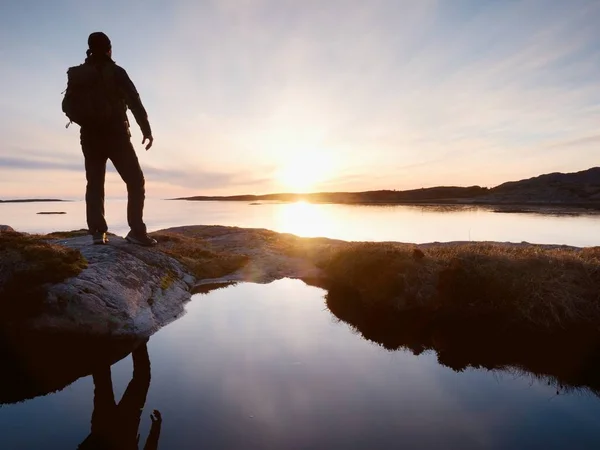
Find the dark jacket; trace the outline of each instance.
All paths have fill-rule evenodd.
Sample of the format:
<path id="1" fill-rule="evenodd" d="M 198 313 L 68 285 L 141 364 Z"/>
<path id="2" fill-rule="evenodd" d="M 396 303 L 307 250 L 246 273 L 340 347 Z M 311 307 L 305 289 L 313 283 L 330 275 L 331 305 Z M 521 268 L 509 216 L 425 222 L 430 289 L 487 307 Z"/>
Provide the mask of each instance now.
<path id="1" fill-rule="evenodd" d="M 127 108 L 130 109 L 144 136 L 151 136 L 152 134 L 147 113 L 142 103 L 138 92 L 135 86 L 124 69 L 116 64 L 111 58 L 106 55 L 96 56 L 92 55 L 86 59 L 84 64 L 89 64 L 94 66 L 98 69 L 104 71 L 108 66 L 112 71 L 114 83 L 120 103 L 119 109 L 120 113 L 119 117 L 115 118 L 115 122 L 108 125 L 112 130 L 106 130 L 104 126 L 102 131 L 127 132 L 129 135 L 129 123 L 126 112 Z M 95 131 L 82 128 L 82 134 Z"/>

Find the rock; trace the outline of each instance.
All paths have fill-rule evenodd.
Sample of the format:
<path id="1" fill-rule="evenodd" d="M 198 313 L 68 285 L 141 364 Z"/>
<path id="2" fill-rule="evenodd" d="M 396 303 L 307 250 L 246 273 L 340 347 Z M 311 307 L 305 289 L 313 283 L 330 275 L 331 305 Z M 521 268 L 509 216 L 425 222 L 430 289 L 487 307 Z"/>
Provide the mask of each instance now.
<path id="1" fill-rule="evenodd" d="M 0 232 L 14 232 L 14 229 L 11 227 L 7 225 L 0 225 Z"/>
<path id="2" fill-rule="evenodd" d="M 122 337 L 132 336 L 139 337 L 149 336 L 158 329 L 184 313 L 184 305 L 190 298 L 190 291 L 196 280 L 179 262 L 156 249 L 139 247 L 126 242 L 123 238 L 112 236 L 109 245 L 92 245 L 89 235 L 56 241 L 60 245 L 79 250 L 88 262 L 88 267 L 75 277 L 49 287 L 43 313 L 28 323 L 34 330 L 82 333 L 99 336 Z"/>
<path id="3" fill-rule="evenodd" d="M 87 262 L 87 267 L 67 274 L 70 278 L 53 285 L 45 284 L 40 309 L 19 324 L 41 332 L 49 331 L 101 337 L 144 338 L 184 314 L 184 306 L 193 293 L 203 293 L 239 282 L 268 283 L 283 278 L 301 279 L 312 285 L 325 288 L 340 282 L 331 266 L 332 256 L 346 250 L 351 257 L 355 244 L 337 240 L 321 238 L 303 238 L 262 229 L 251 229 L 217 226 L 187 226 L 163 230 L 154 234 L 160 244 L 152 249 L 128 244 L 123 238 L 111 235 L 109 245 L 92 245 L 90 236 L 82 232 L 53 233 L 47 236 L 48 242 L 78 250 Z M 523 243 L 463 242 L 450 242 L 442 244 L 421 244 L 411 248 L 406 243 L 406 249 L 413 259 L 427 264 L 430 251 L 444 247 L 454 248 L 478 246 L 486 249 L 496 246 L 500 249 L 530 247 L 540 250 L 562 249 L 578 253 L 581 249 L 563 246 L 535 246 Z M 347 282 L 344 262 L 339 277 Z M 11 270 L 0 271 L 7 282 Z M 460 269 L 460 261 L 456 261 L 450 268 Z M 363 290 L 369 285 L 360 285 Z"/>

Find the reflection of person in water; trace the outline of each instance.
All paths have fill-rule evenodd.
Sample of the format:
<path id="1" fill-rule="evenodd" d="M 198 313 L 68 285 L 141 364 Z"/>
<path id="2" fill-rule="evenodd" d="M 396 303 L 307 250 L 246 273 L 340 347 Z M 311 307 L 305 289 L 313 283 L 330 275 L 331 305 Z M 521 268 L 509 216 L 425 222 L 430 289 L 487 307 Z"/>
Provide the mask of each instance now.
<path id="1" fill-rule="evenodd" d="M 91 434 L 78 446 L 79 450 L 108 449 L 138 450 L 139 437 L 138 430 L 150 383 L 150 364 L 146 342 L 138 348 L 132 352 L 133 366 L 133 376 L 120 402 L 116 404 L 114 396 L 110 366 L 105 367 L 93 373 L 94 387 L 94 409 L 91 422 Z M 160 413 L 155 409 L 151 416 L 152 426 L 143 450 L 157 450 L 162 420 Z"/>

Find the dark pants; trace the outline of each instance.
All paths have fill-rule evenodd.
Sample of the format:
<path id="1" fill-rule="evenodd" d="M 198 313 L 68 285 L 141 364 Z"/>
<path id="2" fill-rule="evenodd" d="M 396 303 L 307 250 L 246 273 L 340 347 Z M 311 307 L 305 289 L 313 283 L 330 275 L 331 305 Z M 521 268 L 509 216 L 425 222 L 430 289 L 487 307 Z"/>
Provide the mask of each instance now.
<path id="1" fill-rule="evenodd" d="M 86 194 L 86 208 L 88 228 L 90 233 L 105 232 L 109 230 L 105 219 L 104 198 L 105 173 L 107 160 L 111 160 L 115 168 L 127 186 L 128 195 L 127 216 L 129 226 L 134 233 L 146 234 L 146 226 L 143 221 L 143 212 L 145 196 L 145 180 L 137 157 L 128 135 L 119 133 L 104 134 L 94 133 L 87 133 L 82 130 L 81 137 L 81 143 L 84 156 L 87 183 Z"/>

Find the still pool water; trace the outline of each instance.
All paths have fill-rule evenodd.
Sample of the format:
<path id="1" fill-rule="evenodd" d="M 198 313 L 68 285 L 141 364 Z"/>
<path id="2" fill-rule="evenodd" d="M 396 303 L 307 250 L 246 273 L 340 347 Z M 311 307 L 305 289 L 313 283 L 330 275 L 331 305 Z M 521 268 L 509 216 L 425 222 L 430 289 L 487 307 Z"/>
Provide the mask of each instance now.
<path id="1" fill-rule="evenodd" d="M 92 446 L 95 436 L 118 430 L 123 448 L 137 448 L 136 437 L 139 433 L 139 450 L 151 433 L 161 449 L 508 449 L 600 449 L 600 398 L 589 390 L 558 390 L 544 379 L 530 376 L 525 371 L 468 369 L 458 372 L 439 364 L 435 352 L 424 352 L 417 356 L 406 350 L 389 351 L 374 342 L 365 340 L 360 333 L 335 317 L 327 307 L 323 291 L 296 280 L 285 279 L 267 285 L 243 284 L 192 297 L 185 316 L 159 331 L 124 359 L 106 364 L 55 393 L 0 406 L 0 449 L 47 449 L 106 448 Z M 163 421 L 152 426 L 150 415 L 157 409 Z"/>

